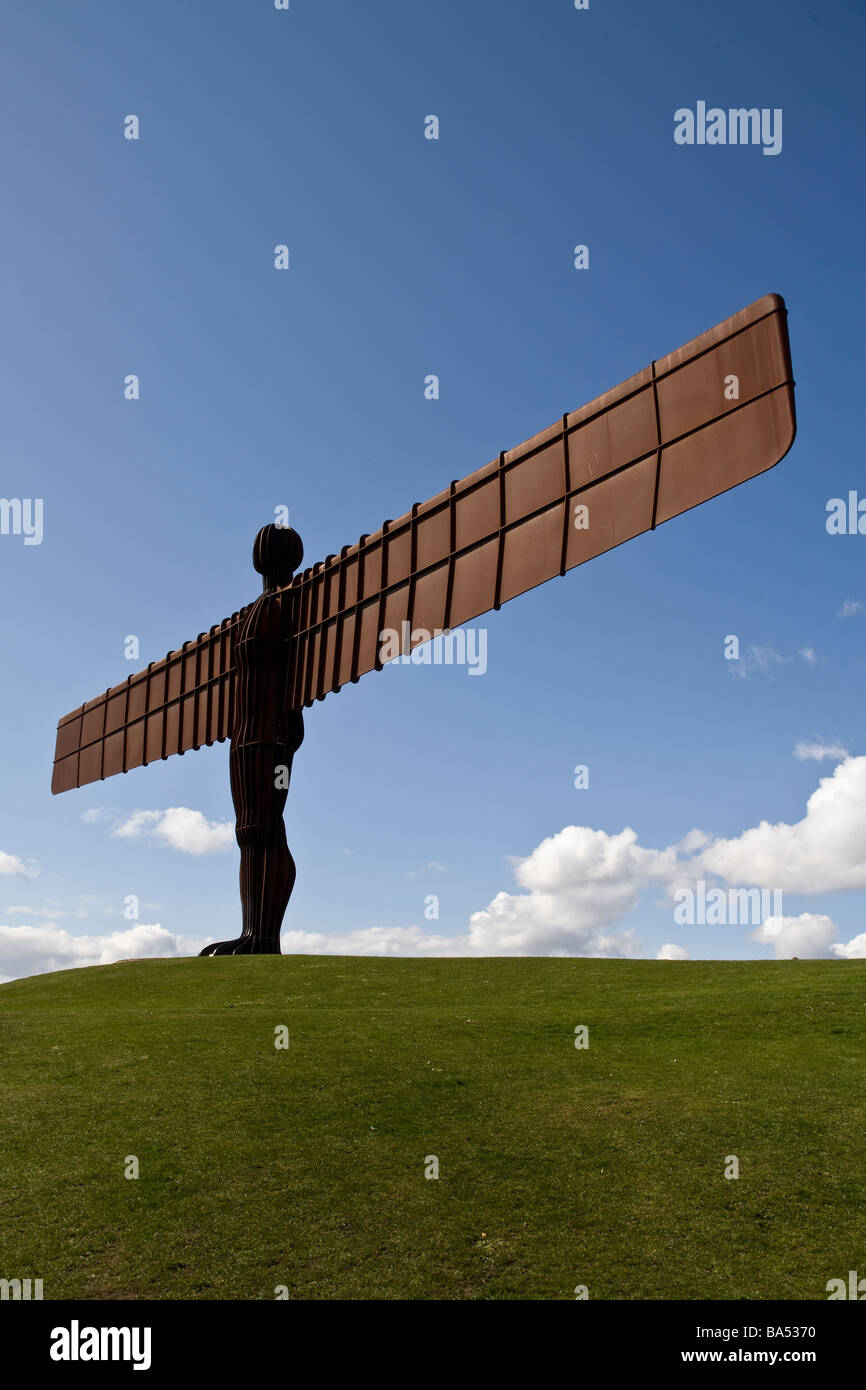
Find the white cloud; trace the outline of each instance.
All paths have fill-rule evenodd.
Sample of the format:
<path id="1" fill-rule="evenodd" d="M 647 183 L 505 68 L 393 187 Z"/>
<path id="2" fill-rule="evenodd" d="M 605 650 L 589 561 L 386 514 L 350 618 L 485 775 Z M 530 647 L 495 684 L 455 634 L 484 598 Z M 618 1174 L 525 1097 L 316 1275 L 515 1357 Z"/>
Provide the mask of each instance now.
<path id="1" fill-rule="evenodd" d="M 0 875 L 18 876 L 24 878 L 35 878 L 38 874 L 38 868 L 33 864 L 26 864 L 16 856 L 0 851 Z"/>
<path id="2" fill-rule="evenodd" d="M 642 889 L 651 882 L 669 882 L 676 872 L 676 850 L 672 847 L 662 851 L 641 848 L 631 827 L 613 835 L 583 826 L 570 826 L 543 841 L 528 857 L 514 861 L 516 882 L 528 892 L 520 894 L 499 893 L 486 908 L 471 916 L 469 939 L 473 954 L 540 955 L 636 956 L 642 948 L 631 930 L 611 934 L 609 929 L 636 905 Z"/>
<path id="3" fill-rule="evenodd" d="M 822 914 L 803 913 L 798 916 L 784 916 L 768 917 L 761 926 L 751 933 L 752 939 L 764 945 L 772 946 L 776 959 L 805 958 L 866 958 L 866 933 L 859 935 L 847 943 L 842 943 L 835 939 L 838 935 L 838 928 L 829 916 Z"/>
<path id="4" fill-rule="evenodd" d="M 365 955 L 413 957 L 432 956 L 463 956 L 468 954 L 467 937 L 446 937 L 427 933 L 418 926 L 405 927 L 379 927 L 356 930 L 340 934 L 328 934 L 285 929 L 280 940 L 283 954 Z"/>
<path id="5" fill-rule="evenodd" d="M 20 905 L 13 905 L 5 908 L 4 911 L 7 916 L 20 915 L 35 917 L 39 917 L 53 921 L 63 917 L 73 916 L 77 918 L 85 918 L 88 914 L 82 909 L 71 911 L 50 907 L 37 908 Z"/>
<path id="6" fill-rule="evenodd" d="M 769 917 L 751 933 L 752 939 L 764 945 L 772 946 L 776 959 L 788 959 L 794 956 L 805 958 L 823 958 L 832 955 L 831 948 L 837 930 L 831 918 L 822 914 L 803 913 L 798 916 L 781 916 Z"/>
<path id="7" fill-rule="evenodd" d="M 782 654 L 770 645 L 751 644 L 744 649 L 742 655 L 736 660 L 728 661 L 729 669 L 732 675 L 744 679 L 754 674 L 771 677 L 784 665 L 789 663 L 793 658 Z M 798 649 L 798 655 L 808 666 L 813 667 L 818 663 L 819 658 L 815 649 L 809 645 Z"/>
<path id="8" fill-rule="evenodd" d="M 831 759 L 835 761 L 839 761 L 849 756 L 848 750 L 838 744 L 825 744 L 820 738 L 812 742 L 799 741 L 794 748 L 794 756 L 800 760 L 810 760 L 821 761 L 825 759 Z"/>
<path id="9" fill-rule="evenodd" d="M 779 667 L 790 659 L 783 656 L 770 646 L 750 645 L 738 660 L 729 662 L 729 668 L 732 674 L 741 678 L 747 678 L 750 674 L 755 673 L 769 676 Z"/>
<path id="10" fill-rule="evenodd" d="M 673 943 L 665 943 L 659 950 L 656 957 L 657 960 L 661 960 L 682 961 L 690 959 L 690 954 L 686 949 Z"/>
<path id="11" fill-rule="evenodd" d="M 419 927 L 369 929 L 331 937 L 320 933 L 284 932 L 283 951 L 394 955 L 503 956 L 641 956 L 643 949 L 632 928 L 622 925 L 646 889 L 655 883 L 671 893 L 675 887 L 708 873 L 734 884 L 808 893 L 866 888 L 866 759 L 846 758 L 809 798 L 804 819 L 792 825 L 763 823 L 733 839 L 712 838 L 694 829 L 676 845 L 660 850 L 642 847 L 631 827 L 613 835 L 584 826 L 569 826 L 544 840 L 527 857 L 511 860 L 519 891 L 498 893 L 484 909 L 471 915 L 468 933 L 450 937 L 428 934 Z M 801 919 L 767 919 L 778 930 L 754 937 L 789 954 L 807 955 L 813 947 L 826 955 L 854 951 L 856 941 L 841 947 L 830 919 L 805 913 Z M 673 943 L 663 945 L 658 959 L 686 959 L 689 954 Z M 800 950 L 789 944 L 799 940 Z"/>
<path id="12" fill-rule="evenodd" d="M 661 887 L 669 903 L 675 888 L 710 875 L 732 884 L 807 894 L 866 888 L 866 757 L 846 757 L 809 797 L 803 819 L 792 824 L 764 822 L 729 840 L 692 829 L 678 843 L 661 850 L 643 847 L 631 827 L 614 834 L 584 826 L 568 826 L 542 841 L 528 856 L 511 859 L 517 890 L 499 892 L 485 908 L 471 915 L 467 931 L 451 937 L 418 926 L 366 928 L 337 934 L 286 929 L 282 936 L 283 952 L 396 956 L 541 956 L 640 957 L 645 953 L 634 931 L 625 921 L 650 886 Z M 24 973 L 139 955 L 180 955 L 193 953 L 213 938 L 191 942 L 154 927 L 138 927 L 106 937 L 71 937 L 54 927 L 1 927 L 8 953 L 14 943 L 26 955 Z M 172 807 L 167 811 L 139 811 L 123 820 L 111 833 L 157 840 L 189 853 L 206 853 L 231 844 L 232 826 L 208 823 L 200 812 Z M 754 933 L 754 939 L 784 955 L 866 956 L 866 933 L 842 944 L 830 918 L 806 912 L 797 918 L 773 917 Z M 667 941 L 657 954 L 657 959 L 688 959 L 685 949 Z M 803 756 L 829 756 L 833 750 L 818 742 Z"/>
<path id="13" fill-rule="evenodd" d="M 448 867 L 436 861 L 429 861 L 422 872 L 427 873 L 433 872 L 444 873 L 448 873 Z M 412 870 L 408 872 L 408 877 L 412 878 L 419 877 L 421 871 Z M 348 854 L 351 851 L 343 851 Z"/>
<path id="14" fill-rule="evenodd" d="M 205 939 L 185 938 L 173 934 L 158 924 L 151 925 L 139 924 L 129 929 L 102 936 L 73 936 L 64 929 L 47 924 L 35 926 L 24 925 L 18 926 L 0 925 L 0 976 L 7 979 L 76 967 L 102 965 L 125 959 L 196 955 L 205 943 Z"/>
<path id="15" fill-rule="evenodd" d="M 194 855 L 223 852 L 235 845 L 235 831 L 232 822 L 212 822 L 207 820 L 201 811 L 180 807 L 171 807 L 164 811 L 154 810 L 136 811 L 117 824 L 110 833 L 114 837 L 143 840 L 167 846 L 178 851 Z"/>
<path id="16" fill-rule="evenodd" d="M 692 831 L 677 845 L 661 850 L 643 848 L 630 827 L 615 835 L 586 827 L 570 826 L 543 841 L 528 857 L 514 861 L 517 882 L 524 892 L 497 894 L 487 907 L 471 916 L 469 935 L 459 953 L 498 955 L 537 955 L 640 956 L 642 948 L 632 929 L 616 929 L 635 907 L 643 890 L 655 882 L 668 891 L 707 872 L 733 884 L 805 893 L 866 889 L 866 757 L 846 758 L 809 797 L 804 818 L 794 824 L 762 822 L 737 837 L 709 839 L 702 831 Z"/>
<path id="17" fill-rule="evenodd" d="M 687 833 L 675 848 L 679 852 L 690 855 L 702 848 L 711 841 L 712 837 L 702 830 L 694 829 Z"/>
<path id="18" fill-rule="evenodd" d="M 675 849 L 659 851 L 643 849 L 630 827 L 615 835 L 587 827 L 571 826 L 544 840 L 529 856 L 512 860 L 515 876 L 523 892 L 500 892 L 484 909 L 471 915 L 469 932 L 447 937 L 417 927 L 375 927 L 336 935 L 284 930 L 281 940 L 284 953 L 304 953 L 458 957 L 546 955 L 553 956 L 635 957 L 642 954 L 641 944 L 631 929 L 610 930 L 634 907 L 643 889 L 652 882 L 667 883 L 677 870 Z"/>
<path id="19" fill-rule="evenodd" d="M 855 616 L 866 613 L 866 603 L 859 600 L 846 600 L 844 603 L 837 616 L 843 618 Z"/>
<path id="20" fill-rule="evenodd" d="M 866 889 L 866 756 L 843 760 L 829 777 L 823 778 L 808 800 L 804 818 L 795 824 L 762 822 L 734 839 L 715 839 L 697 856 L 702 867 L 731 883 L 752 885 L 790 892 L 810 893 Z"/>

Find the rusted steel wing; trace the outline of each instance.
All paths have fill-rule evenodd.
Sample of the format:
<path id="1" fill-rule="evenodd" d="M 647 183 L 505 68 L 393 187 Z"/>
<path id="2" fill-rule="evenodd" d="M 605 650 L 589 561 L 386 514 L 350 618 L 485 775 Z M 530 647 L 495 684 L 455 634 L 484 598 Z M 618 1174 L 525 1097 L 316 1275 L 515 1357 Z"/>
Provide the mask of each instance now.
<path id="1" fill-rule="evenodd" d="M 385 629 L 414 634 L 454 628 L 774 466 L 790 448 L 795 432 L 794 396 L 784 301 L 777 295 L 768 295 L 447 489 L 294 579 L 301 590 L 293 708 L 307 706 L 379 665 L 379 634 Z M 576 515 L 576 507 L 587 507 L 589 517 Z M 425 639 L 411 636 L 410 647 Z"/>
<path id="2" fill-rule="evenodd" d="M 186 751 L 226 739 L 232 730 L 233 637 L 243 610 L 213 628 L 62 718 L 58 725 L 52 791 L 58 793 Z"/>

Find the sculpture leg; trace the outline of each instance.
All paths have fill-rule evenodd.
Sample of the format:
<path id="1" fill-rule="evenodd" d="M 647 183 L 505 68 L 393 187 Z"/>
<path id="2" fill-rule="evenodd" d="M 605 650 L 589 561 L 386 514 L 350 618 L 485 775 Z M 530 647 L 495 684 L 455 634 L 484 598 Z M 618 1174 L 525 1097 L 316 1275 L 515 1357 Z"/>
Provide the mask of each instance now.
<path id="1" fill-rule="evenodd" d="M 278 744 L 232 745 L 230 756 L 231 787 L 236 816 L 236 837 L 241 851 L 240 886 L 242 909 L 242 934 L 237 940 L 210 944 L 200 955 L 245 954 L 280 954 L 280 933 L 284 914 L 295 880 L 295 865 L 287 845 L 283 815 L 287 794 L 287 785 L 276 786 L 278 768 L 285 768 L 287 773 L 278 779 L 287 784 L 294 751 Z"/>

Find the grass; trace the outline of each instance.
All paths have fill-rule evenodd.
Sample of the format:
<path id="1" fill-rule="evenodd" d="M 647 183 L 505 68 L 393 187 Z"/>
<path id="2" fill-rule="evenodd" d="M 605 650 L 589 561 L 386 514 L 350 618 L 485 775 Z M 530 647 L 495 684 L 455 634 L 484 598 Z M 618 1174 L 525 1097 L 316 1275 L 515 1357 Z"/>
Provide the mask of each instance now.
<path id="1" fill-rule="evenodd" d="M 592 1299 L 826 1299 L 826 1280 L 866 1269 L 866 1040 L 866 961 L 688 963 L 575 959 L 402 960 L 290 956 L 140 961 L 33 977 L 1 985 L 0 1277 L 43 1278 L 46 1298 L 272 1299 L 279 1284 L 295 1299 L 570 1299 L 582 1283 Z M 740 1180 L 723 1177 L 726 1156 L 739 1158 Z M 573 1047 L 578 1024 L 589 1025 L 589 1049 Z M 127 1154 L 139 1159 L 139 1179 L 123 1177 Z M 277 1026 L 290 1029 L 289 1050 L 273 1046 Z M 438 1156 L 440 1179 L 424 1179 L 428 1155 Z"/>

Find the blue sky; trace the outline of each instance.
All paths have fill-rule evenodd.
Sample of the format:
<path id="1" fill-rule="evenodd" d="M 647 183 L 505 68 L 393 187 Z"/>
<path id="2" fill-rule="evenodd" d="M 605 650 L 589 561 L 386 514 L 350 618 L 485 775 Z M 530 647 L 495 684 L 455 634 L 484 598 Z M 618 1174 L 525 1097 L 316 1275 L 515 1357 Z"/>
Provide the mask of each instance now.
<path id="1" fill-rule="evenodd" d="M 8 7 L 0 21 L 3 124 L 3 497 L 44 499 L 43 543 L 0 535 L 3 622 L 0 977 L 121 956 L 183 952 L 240 930 L 226 744 L 53 798 L 48 789 L 57 717 L 239 608 L 259 591 L 250 553 L 255 531 L 286 504 L 312 563 L 481 465 L 770 290 L 785 295 L 797 385 L 798 439 L 779 468 L 479 620 L 488 632 L 488 671 L 416 666 L 372 674 L 308 712 L 285 819 L 299 875 L 284 927 L 284 949 L 655 954 L 668 942 L 695 957 L 766 958 L 779 953 L 826 954 L 866 932 L 866 535 L 828 536 L 827 501 L 866 489 L 862 442 L 863 8 L 854 2 L 639 3 L 487 0 L 293 2 L 283 13 L 268 0 L 159 0 L 134 8 L 96 1 Z M 779 940 L 755 943 L 750 926 L 677 925 L 670 893 L 691 875 L 715 884 L 785 889 Z M 783 110 L 783 150 L 675 145 L 674 111 L 698 103 Z M 739 635 L 743 661 L 724 660 L 725 635 Z M 289 245 L 291 269 L 274 270 L 274 246 Z M 590 269 L 573 269 L 575 244 L 590 246 Z M 126 374 L 140 376 L 141 399 L 124 400 Z M 141 661 L 124 660 L 126 635 L 139 636 Z M 140 140 L 122 138 L 129 113 L 140 117 Z M 440 400 L 424 399 L 427 374 L 440 376 Z M 440 117 L 440 140 L 424 139 L 426 115 Z M 589 766 L 590 788 L 574 789 L 575 765 Z M 140 899 L 138 921 L 123 917 L 128 895 Z"/>

